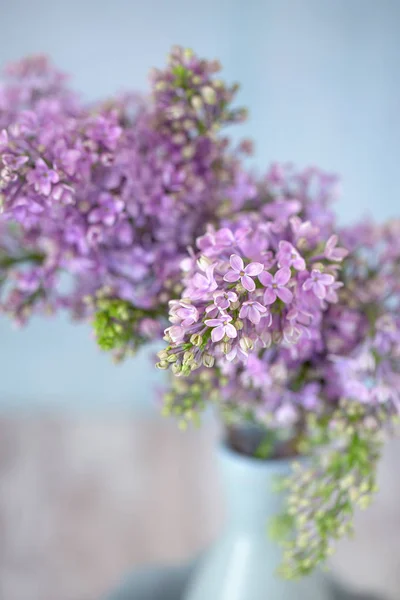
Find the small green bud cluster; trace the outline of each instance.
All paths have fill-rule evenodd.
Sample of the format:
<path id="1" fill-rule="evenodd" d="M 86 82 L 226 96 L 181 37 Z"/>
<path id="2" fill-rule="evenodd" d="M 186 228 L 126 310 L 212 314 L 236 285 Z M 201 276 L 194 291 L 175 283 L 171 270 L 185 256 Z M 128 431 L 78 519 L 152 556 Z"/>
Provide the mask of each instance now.
<path id="1" fill-rule="evenodd" d="M 286 510 L 272 522 L 271 532 L 283 545 L 283 562 L 279 571 L 285 578 L 292 579 L 307 575 L 317 566 L 326 561 L 333 551 L 333 545 L 336 540 L 351 533 L 353 529 L 353 518 L 356 507 L 364 508 L 369 505 L 376 490 L 376 470 L 381 448 L 381 426 L 379 422 L 382 415 L 371 414 L 371 408 L 354 403 L 343 403 L 334 414 L 320 422 L 315 431 L 314 446 L 325 445 L 316 456 L 307 463 L 294 465 L 293 475 L 284 482 L 287 491 Z M 312 440 L 308 449 L 313 445 Z"/>
<path id="2" fill-rule="evenodd" d="M 212 396 L 212 374 L 207 370 L 201 370 L 191 382 L 190 378 L 180 378 L 172 377 L 170 389 L 163 397 L 163 407 L 162 414 L 167 417 L 172 416 L 178 419 L 178 426 L 183 430 L 187 429 L 189 422 L 199 427 L 201 420 L 200 415 L 204 410 L 208 401 Z"/>
<path id="3" fill-rule="evenodd" d="M 138 328 L 140 321 L 148 316 L 154 318 L 154 315 L 149 311 L 139 309 L 135 307 L 127 301 L 115 298 L 105 297 L 100 296 L 95 299 L 88 299 L 95 304 L 95 313 L 93 321 L 93 325 L 97 341 L 102 350 L 113 351 L 117 360 L 122 360 L 127 354 L 131 354 L 137 351 L 148 339 L 139 333 Z"/>
<path id="4" fill-rule="evenodd" d="M 182 376 L 187 377 L 194 371 L 203 366 L 207 368 L 212 368 L 215 363 L 215 357 L 205 350 L 211 334 L 210 329 L 203 334 L 193 334 L 188 342 L 183 343 L 179 346 L 171 345 L 160 351 L 157 355 L 160 360 L 156 365 L 157 369 L 166 370 L 171 368 L 172 373 L 176 376 Z M 171 341 L 169 337 L 165 336 L 166 341 Z"/>

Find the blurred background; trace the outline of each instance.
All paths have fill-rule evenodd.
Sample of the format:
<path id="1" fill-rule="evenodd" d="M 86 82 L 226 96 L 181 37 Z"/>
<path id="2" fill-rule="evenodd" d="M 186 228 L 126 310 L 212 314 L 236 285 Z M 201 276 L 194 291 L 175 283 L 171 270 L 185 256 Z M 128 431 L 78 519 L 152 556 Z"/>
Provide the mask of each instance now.
<path id="1" fill-rule="evenodd" d="M 160 420 L 152 391 L 162 381 L 153 367 L 150 350 L 118 367 L 98 351 L 87 326 L 72 326 L 63 316 L 50 320 L 36 318 L 24 330 L 16 330 L 4 319 L 0 321 L 0 600 L 72 600 L 98 598 L 130 567 L 148 562 L 183 560 L 213 537 L 220 521 L 221 503 L 215 499 L 218 482 L 212 466 L 210 441 L 216 436 L 213 425 L 182 436 L 173 424 Z M 180 0 L 113 0 L 71 0 L 67 2 L 47 0 L 0 0 L 0 64 L 37 52 L 47 52 L 61 69 L 71 74 L 74 87 L 90 100 L 125 89 L 146 90 L 148 68 L 163 64 L 171 44 L 181 44 L 222 62 L 226 79 L 241 82 L 240 103 L 250 108 L 250 119 L 235 135 L 253 137 L 256 143 L 256 166 L 261 169 L 271 160 L 293 161 L 301 166 L 315 165 L 341 174 L 344 192 L 337 208 L 344 223 L 366 212 L 381 220 L 399 214 L 398 177 L 400 145 L 400 2 L 393 0 L 227 0 L 192 2 Z M 395 510 L 400 491 L 395 489 L 396 451 L 392 448 L 383 468 L 383 494 L 358 539 L 358 550 L 342 548 L 337 567 L 350 582 L 387 590 L 395 598 L 400 597 L 395 554 L 399 555 L 400 512 Z M 207 471 L 208 485 L 201 485 Z"/>

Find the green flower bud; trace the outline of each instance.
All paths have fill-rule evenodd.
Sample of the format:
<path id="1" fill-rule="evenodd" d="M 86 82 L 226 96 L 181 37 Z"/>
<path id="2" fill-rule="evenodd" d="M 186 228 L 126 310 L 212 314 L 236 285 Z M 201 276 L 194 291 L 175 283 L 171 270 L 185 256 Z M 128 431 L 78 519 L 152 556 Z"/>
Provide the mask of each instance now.
<path id="1" fill-rule="evenodd" d="M 206 104 L 213 105 L 217 104 L 216 103 L 217 99 L 216 93 L 214 88 L 210 86 L 203 86 L 205 87 L 201 88 L 201 93 L 204 100 Z"/>
<path id="2" fill-rule="evenodd" d="M 190 341 L 194 346 L 199 347 L 202 345 L 203 341 L 203 337 L 199 334 L 193 334 L 190 339 Z"/>
<path id="3" fill-rule="evenodd" d="M 168 362 L 164 361 L 159 361 L 161 362 L 156 363 L 156 368 L 161 369 L 159 370 L 164 370 L 168 369 L 169 365 Z"/>
<path id="4" fill-rule="evenodd" d="M 213 356 L 207 353 L 203 355 L 203 357 L 202 361 L 204 366 L 208 368 L 212 368 L 214 366 L 215 360 Z"/>
<path id="5" fill-rule="evenodd" d="M 199 112 L 203 107 L 203 101 L 201 97 L 196 95 L 192 97 L 191 102 L 192 106 L 195 110 Z"/>
<path id="6" fill-rule="evenodd" d="M 177 361 L 178 362 L 173 363 L 171 369 L 173 374 L 176 375 L 180 374 L 181 370 L 181 363 Z"/>
<path id="7" fill-rule="evenodd" d="M 242 350 L 246 352 L 253 349 L 254 345 L 253 341 L 248 337 L 247 336 L 243 336 L 240 340 L 240 346 L 242 349 Z"/>

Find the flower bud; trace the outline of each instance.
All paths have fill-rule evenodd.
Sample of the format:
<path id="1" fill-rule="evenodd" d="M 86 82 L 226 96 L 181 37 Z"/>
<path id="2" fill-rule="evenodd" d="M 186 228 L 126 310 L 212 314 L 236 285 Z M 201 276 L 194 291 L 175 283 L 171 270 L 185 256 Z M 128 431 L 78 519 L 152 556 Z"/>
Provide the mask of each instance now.
<path id="1" fill-rule="evenodd" d="M 197 260 L 197 264 L 200 270 L 205 271 L 212 263 L 212 261 L 210 259 L 203 255 L 201 255 Z"/>
<path id="2" fill-rule="evenodd" d="M 214 88 L 210 86 L 203 86 L 205 87 L 201 88 L 201 93 L 204 100 L 206 104 L 212 105 L 216 104 L 217 98 L 216 93 Z"/>
<path id="3" fill-rule="evenodd" d="M 192 362 L 194 358 L 194 355 L 192 351 L 186 351 L 183 356 L 183 364 L 186 365 L 190 364 L 190 362 Z"/>
<path id="4" fill-rule="evenodd" d="M 213 356 L 207 353 L 203 355 L 203 357 L 202 361 L 204 366 L 208 368 L 210 368 L 214 366 L 215 360 Z"/>
<path id="5" fill-rule="evenodd" d="M 199 96 L 194 96 L 191 101 L 192 106 L 196 111 L 200 111 L 203 107 L 203 101 L 201 97 Z"/>
<path id="6" fill-rule="evenodd" d="M 203 342 L 203 337 L 199 334 L 193 334 L 190 339 L 190 341 L 194 346 L 199 347 L 200 347 Z"/>
<path id="7" fill-rule="evenodd" d="M 160 369 L 161 370 L 165 370 L 169 368 L 168 362 L 164 361 L 159 361 L 161 362 L 156 363 L 156 368 Z"/>
<path id="8" fill-rule="evenodd" d="M 247 336 L 243 336 L 240 341 L 240 347 L 241 347 L 243 351 L 248 352 L 246 351 L 251 350 L 254 348 L 254 344 L 252 340 Z"/>
<path id="9" fill-rule="evenodd" d="M 181 371 L 181 363 L 177 361 L 178 362 L 173 363 L 171 369 L 173 373 L 173 374 L 178 375 Z"/>
<path id="10" fill-rule="evenodd" d="M 228 354 L 231 350 L 232 348 L 231 344 L 227 341 L 223 341 L 222 346 L 222 350 L 224 354 Z"/>
<path id="11" fill-rule="evenodd" d="M 182 152 L 181 153 L 183 158 L 187 160 L 192 158 L 194 156 L 195 152 L 195 147 L 192 145 L 186 145 L 182 150 Z"/>
<path id="12" fill-rule="evenodd" d="M 272 334 L 272 339 L 273 343 L 278 344 L 280 344 L 281 343 L 283 338 L 281 332 L 277 331 L 274 331 Z"/>

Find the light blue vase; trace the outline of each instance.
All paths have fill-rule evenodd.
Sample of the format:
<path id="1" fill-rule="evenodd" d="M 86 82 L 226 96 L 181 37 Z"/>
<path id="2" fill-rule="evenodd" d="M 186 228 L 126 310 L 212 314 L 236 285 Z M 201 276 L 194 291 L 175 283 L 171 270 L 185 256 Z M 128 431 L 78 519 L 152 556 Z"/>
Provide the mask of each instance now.
<path id="1" fill-rule="evenodd" d="M 267 524 L 270 517 L 279 513 L 282 507 L 282 497 L 274 491 L 276 476 L 289 474 L 291 462 L 284 459 L 280 460 L 262 461 L 241 455 L 221 446 L 219 450 L 219 460 L 224 484 L 227 509 L 227 520 L 225 528 L 221 536 L 205 557 L 189 583 L 184 599 L 189 600 L 330 600 L 331 596 L 323 575 L 320 572 L 296 582 L 281 580 L 275 572 L 281 558 L 279 546 L 267 536 Z"/>

